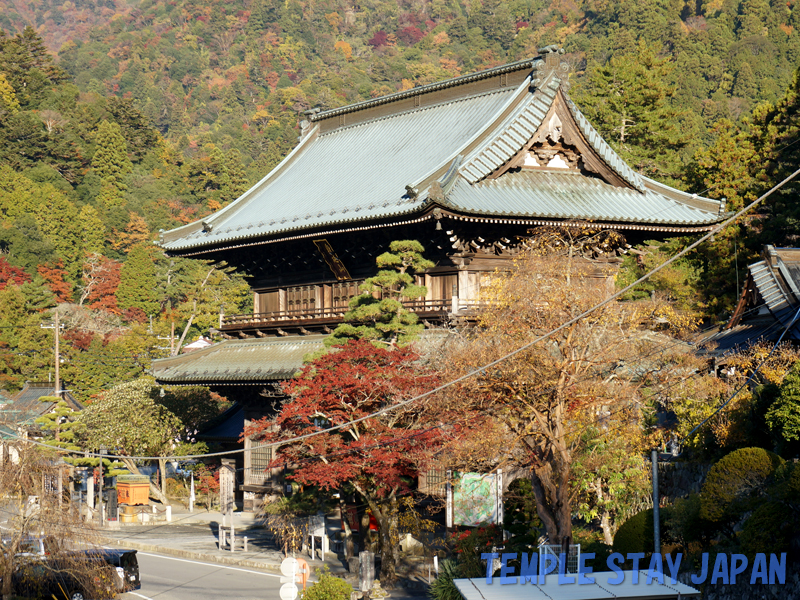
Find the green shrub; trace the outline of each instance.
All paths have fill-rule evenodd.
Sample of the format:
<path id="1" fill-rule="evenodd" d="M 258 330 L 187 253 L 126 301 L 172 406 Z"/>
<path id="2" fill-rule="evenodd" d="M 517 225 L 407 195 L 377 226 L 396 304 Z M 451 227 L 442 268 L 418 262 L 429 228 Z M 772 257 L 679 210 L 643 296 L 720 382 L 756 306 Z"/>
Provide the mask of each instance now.
<path id="1" fill-rule="evenodd" d="M 800 528 L 800 517 L 795 509 L 800 493 L 800 463 L 788 463 L 777 468 L 765 493 L 765 498 L 745 520 L 738 540 L 744 552 L 751 557 L 760 552 L 772 553 L 791 552 L 792 541 L 797 538 Z"/>
<path id="2" fill-rule="evenodd" d="M 633 515 L 620 526 L 615 535 L 612 548 L 613 552 L 618 552 L 623 554 L 643 552 L 649 556 L 654 550 L 654 539 L 653 530 L 654 522 L 653 509 L 650 508 Z M 668 526 L 673 517 L 671 507 L 662 507 L 659 512 L 660 530 L 660 537 L 662 545 L 671 541 L 673 537 Z"/>
<path id="3" fill-rule="evenodd" d="M 653 529 L 653 509 L 647 509 L 636 514 L 627 519 L 618 529 L 615 535 L 612 548 L 614 552 L 618 552 L 626 555 L 627 553 L 652 552 L 654 548 Z"/>
<path id="4" fill-rule="evenodd" d="M 714 522 L 727 521 L 735 521 L 740 514 L 753 508 L 753 500 L 762 490 L 768 478 L 784 461 L 777 455 L 761 448 L 743 448 L 726 455 L 712 467 L 702 488 L 700 517 Z"/>
<path id="5" fill-rule="evenodd" d="M 687 497 L 679 499 L 672 505 L 669 516 L 666 521 L 672 537 L 688 552 L 691 544 L 698 543 L 705 547 L 713 537 L 718 529 L 715 524 L 701 517 L 701 497 L 697 494 L 691 494 Z"/>
<path id="6" fill-rule="evenodd" d="M 322 568 L 317 570 L 318 577 L 318 581 L 309 587 L 303 595 L 303 600 L 350 600 L 353 589 L 351 585 L 341 579 L 330 574 L 328 566 L 327 565 Z"/>
<path id="7" fill-rule="evenodd" d="M 461 578 L 466 576 L 462 571 L 457 559 L 446 559 L 440 562 L 440 569 L 438 577 L 432 582 L 429 592 L 429 596 L 436 600 L 462 600 L 462 596 L 452 581 L 457 578 Z"/>

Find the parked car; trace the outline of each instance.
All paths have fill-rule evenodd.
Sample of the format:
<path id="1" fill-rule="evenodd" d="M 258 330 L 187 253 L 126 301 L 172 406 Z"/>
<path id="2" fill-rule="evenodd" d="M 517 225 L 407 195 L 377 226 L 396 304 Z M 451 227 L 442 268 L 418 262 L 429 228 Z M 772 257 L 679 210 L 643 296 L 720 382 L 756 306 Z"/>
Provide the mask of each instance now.
<path id="1" fill-rule="evenodd" d="M 56 556 L 40 557 L 22 557 L 15 565 L 13 580 L 13 593 L 17 596 L 25 598 L 42 598 L 58 600 L 108 600 L 117 597 L 119 576 L 114 568 L 103 559 L 82 553 L 62 553 Z"/>
<path id="2" fill-rule="evenodd" d="M 139 568 L 137 554 L 137 550 L 125 549 L 93 549 L 85 551 L 87 555 L 101 559 L 114 568 L 119 579 L 118 587 L 118 591 L 125 592 L 141 588 L 139 573 Z"/>
<path id="3" fill-rule="evenodd" d="M 52 536 L 41 536 L 27 535 L 20 540 L 17 549 L 16 556 L 28 557 L 35 556 L 46 556 L 55 554 L 61 550 L 61 548 L 56 539 Z M 13 542 L 11 538 L 7 537 L 3 537 L 0 541 L 4 550 L 10 547 Z"/>

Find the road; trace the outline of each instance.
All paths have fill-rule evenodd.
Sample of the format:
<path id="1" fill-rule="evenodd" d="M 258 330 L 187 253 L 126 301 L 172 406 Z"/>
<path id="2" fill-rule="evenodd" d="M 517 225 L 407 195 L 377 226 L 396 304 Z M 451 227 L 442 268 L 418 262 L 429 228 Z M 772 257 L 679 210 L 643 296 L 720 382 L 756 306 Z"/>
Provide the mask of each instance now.
<path id="1" fill-rule="evenodd" d="M 141 551 L 137 553 L 140 569 L 141 589 L 121 595 L 121 600 L 215 600 L 219 599 L 234 600 L 278 600 L 280 586 L 279 575 L 245 568 L 201 562 Z"/>

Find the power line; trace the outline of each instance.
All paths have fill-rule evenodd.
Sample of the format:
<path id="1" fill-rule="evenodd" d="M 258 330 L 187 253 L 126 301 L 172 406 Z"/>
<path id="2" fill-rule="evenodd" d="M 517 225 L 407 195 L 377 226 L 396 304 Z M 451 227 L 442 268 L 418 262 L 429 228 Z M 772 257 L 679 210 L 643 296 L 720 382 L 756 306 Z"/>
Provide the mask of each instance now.
<path id="1" fill-rule="evenodd" d="M 727 219 L 718 224 L 697 240 L 616 293 L 548 332 L 504 355 L 455 379 L 438 386 L 431 390 L 353 420 L 324 429 L 280 441 L 267 443 L 252 447 L 248 451 L 261 448 L 270 448 L 307 439 L 342 429 L 396 410 L 417 401 L 431 396 L 461 382 L 480 374 L 486 370 L 513 357 L 560 332 L 621 297 L 666 267 L 687 254 L 720 231 L 754 208 L 793 179 L 800 173 L 798 169 L 758 198 Z M 144 460 L 201 458 L 234 454 L 246 451 L 244 449 L 223 452 L 180 456 L 138 456 L 106 455 L 110 458 Z M 97 453 L 77 452 L 76 454 L 86 455 Z"/>

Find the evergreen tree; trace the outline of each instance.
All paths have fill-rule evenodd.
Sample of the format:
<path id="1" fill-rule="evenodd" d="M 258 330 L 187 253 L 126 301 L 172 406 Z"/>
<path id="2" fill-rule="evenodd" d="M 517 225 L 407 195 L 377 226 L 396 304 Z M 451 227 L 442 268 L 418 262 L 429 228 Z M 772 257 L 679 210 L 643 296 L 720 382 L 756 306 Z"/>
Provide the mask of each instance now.
<path id="1" fill-rule="evenodd" d="M 19 110 L 20 106 L 13 88 L 6 77 L 4 73 L 0 72 L 0 117 L 7 115 L 14 114 Z"/>
<path id="2" fill-rule="evenodd" d="M 424 249 L 419 242 L 411 240 L 390 242 L 390 251 L 377 256 L 376 263 L 380 270 L 376 276 L 367 279 L 361 286 L 362 293 L 349 302 L 350 309 L 345 315 L 344 320 L 325 341 L 327 345 L 339 344 L 351 339 L 365 339 L 380 347 L 404 346 L 415 339 L 425 326 L 418 323 L 418 316 L 404 307 L 402 302 L 426 297 L 427 289 L 415 283 L 413 275 L 435 266 L 432 262 L 423 258 Z"/>
<path id="3" fill-rule="evenodd" d="M 678 121 L 681 114 L 671 106 L 669 101 L 675 90 L 668 82 L 673 67 L 668 58 L 659 58 L 652 47 L 642 42 L 631 52 L 613 56 L 607 63 L 590 68 L 586 78 L 573 95 L 576 102 L 590 121 L 626 162 L 647 176 L 678 177 L 680 168 L 677 152 L 688 144 L 688 138 L 680 129 Z"/>
<path id="4" fill-rule="evenodd" d="M 737 211 L 756 198 L 757 182 L 753 174 L 753 166 L 760 161 L 749 133 L 730 121 L 724 119 L 716 123 L 712 131 L 716 136 L 716 141 L 711 147 L 698 151 L 688 173 L 689 189 L 706 190 L 703 195 L 713 198 L 726 199 L 727 210 Z M 713 240 L 706 242 L 702 251 L 695 255 L 701 260 L 704 274 L 700 282 L 708 312 L 722 316 L 733 308 L 741 291 L 736 284 L 746 277 L 745 267 L 753 256 L 746 245 L 749 231 L 742 224 L 735 224 L 718 233 Z"/>
<path id="5" fill-rule="evenodd" d="M 748 62 L 744 62 L 741 66 L 735 78 L 731 93 L 733 96 L 743 98 L 756 98 L 758 91 L 758 86 L 752 68 Z"/>
<path id="6" fill-rule="evenodd" d="M 800 440 L 800 363 L 796 363 L 786 375 L 780 386 L 778 396 L 766 413 L 766 422 L 770 429 L 776 437 L 780 445 Z"/>
<path id="7" fill-rule="evenodd" d="M 24 215 L 0 228 L 0 248 L 4 252 L 9 263 L 22 268 L 30 274 L 36 273 L 36 265 L 55 262 L 58 258 L 52 243 L 40 230 L 33 216 Z"/>
<path id="8" fill-rule="evenodd" d="M 106 235 L 105 226 L 97 210 L 90 205 L 84 205 L 81 209 L 78 216 L 79 221 L 82 226 L 81 245 L 85 255 L 89 255 L 102 252 L 105 242 Z"/>
<path id="9" fill-rule="evenodd" d="M 127 260 L 123 265 L 120 271 L 120 282 L 116 294 L 118 305 L 121 310 L 132 309 L 139 309 L 146 315 L 157 315 L 160 311 L 160 305 L 158 301 L 156 271 L 153 248 L 146 244 L 140 244 L 130 249 Z"/>
<path id="10" fill-rule="evenodd" d="M 755 147 L 764 160 L 758 165 L 757 178 L 764 180 L 763 187 L 771 187 L 796 170 L 800 164 L 800 147 L 796 142 L 800 133 L 800 70 L 799 67 L 786 94 L 776 105 L 765 104 L 759 107 L 754 113 L 751 129 Z M 797 200 L 800 190 L 800 181 L 796 179 L 770 196 L 765 204 L 766 217 L 761 223 L 760 243 L 767 243 L 779 246 L 796 246 L 800 237 L 800 210 Z"/>
<path id="11" fill-rule="evenodd" d="M 118 123 L 102 120 L 98 126 L 95 138 L 97 147 L 91 163 L 93 170 L 104 182 L 112 183 L 117 190 L 122 191 L 126 189 L 124 182 L 125 176 L 132 171 L 132 164 L 128 156 L 128 148 Z"/>

